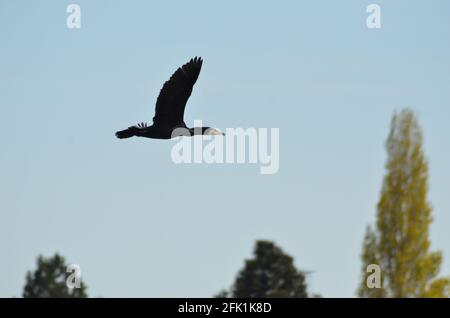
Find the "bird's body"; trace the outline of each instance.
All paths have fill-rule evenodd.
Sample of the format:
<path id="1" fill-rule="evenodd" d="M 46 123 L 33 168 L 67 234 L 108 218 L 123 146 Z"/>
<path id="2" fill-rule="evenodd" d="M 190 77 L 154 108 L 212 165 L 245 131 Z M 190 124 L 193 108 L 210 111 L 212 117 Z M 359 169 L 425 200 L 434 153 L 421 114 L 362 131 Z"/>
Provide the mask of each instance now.
<path id="1" fill-rule="evenodd" d="M 183 126 L 176 127 L 172 127 L 169 125 L 158 125 L 146 126 L 143 124 L 138 124 L 140 125 L 130 127 L 126 130 L 117 132 L 116 136 L 121 139 L 135 136 L 140 137 L 145 137 L 155 139 L 171 139 L 173 131 L 177 128 L 181 128 Z"/>
<path id="2" fill-rule="evenodd" d="M 202 65 L 202 59 L 195 57 L 177 70 L 163 86 L 157 99 L 155 110 L 155 115 L 153 118 L 153 125 L 149 126 L 143 123 L 117 132 L 116 136 L 121 139 L 128 138 L 135 136 L 156 139 L 169 139 L 180 136 L 209 135 L 221 134 L 217 129 L 206 127 L 200 127 L 188 128 L 184 122 L 184 112 L 186 104 L 192 92 L 193 87 L 200 73 Z"/>

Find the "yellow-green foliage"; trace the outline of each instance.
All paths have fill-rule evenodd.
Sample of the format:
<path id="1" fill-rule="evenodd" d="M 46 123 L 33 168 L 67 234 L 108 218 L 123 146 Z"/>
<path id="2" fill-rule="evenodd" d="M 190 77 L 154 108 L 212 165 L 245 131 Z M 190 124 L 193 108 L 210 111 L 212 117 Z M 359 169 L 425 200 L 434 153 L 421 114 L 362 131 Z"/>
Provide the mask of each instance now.
<path id="1" fill-rule="evenodd" d="M 383 183 L 380 200 L 377 207 L 377 219 L 375 229 L 367 228 L 362 254 L 363 266 L 362 280 L 358 293 L 360 297 L 449 297 L 450 280 L 445 278 L 436 278 L 440 270 L 442 259 L 441 252 L 430 252 L 429 227 L 432 221 L 430 204 L 427 200 L 428 182 L 428 167 L 423 150 L 423 138 L 421 129 L 414 114 L 411 110 L 407 109 L 393 116 L 390 133 L 386 143 L 386 148 L 388 156 L 386 167 L 387 172 Z M 381 266 L 382 284 L 382 289 L 369 289 L 366 285 L 366 268 L 368 264 L 377 264 Z"/>

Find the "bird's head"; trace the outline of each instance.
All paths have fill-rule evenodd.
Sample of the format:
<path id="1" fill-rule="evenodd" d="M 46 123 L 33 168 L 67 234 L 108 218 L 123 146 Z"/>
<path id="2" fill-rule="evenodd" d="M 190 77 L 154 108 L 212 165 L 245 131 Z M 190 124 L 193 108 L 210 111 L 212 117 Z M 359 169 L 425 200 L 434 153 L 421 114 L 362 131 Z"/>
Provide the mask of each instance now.
<path id="1" fill-rule="evenodd" d="M 202 127 L 202 134 L 205 135 L 220 135 L 224 136 L 225 134 L 218 129 L 217 128 L 207 127 Z"/>

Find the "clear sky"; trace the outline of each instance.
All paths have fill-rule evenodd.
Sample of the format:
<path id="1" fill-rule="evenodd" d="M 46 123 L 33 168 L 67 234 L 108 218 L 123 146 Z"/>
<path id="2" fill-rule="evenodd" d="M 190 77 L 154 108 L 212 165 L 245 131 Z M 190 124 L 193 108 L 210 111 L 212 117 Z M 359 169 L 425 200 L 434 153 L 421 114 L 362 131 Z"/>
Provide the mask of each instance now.
<path id="1" fill-rule="evenodd" d="M 405 0 L 280 1 L 157 1 L 55 0 L 25 1 L 0 0 L 0 297 L 21 296 L 26 271 L 35 268 L 36 255 L 60 252 L 70 262 L 79 264 L 90 296 L 208 297 L 231 285 L 245 258 L 250 257 L 256 239 L 270 239 L 294 257 L 298 268 L 315 271 L 311 278 L 312 291 L 327 297 L 353 297 L 359 281 L 361 245 L 366 224 L 373 222 L 384 170 L 384 143 L 393 111 L 409 106 L 417 112 L 425 134 L 425 150 L 430 163 L 430 195 L 434 216 L 431 234 L 433 248 L 445 252 L 442 274 L 450 275 L 450 142 L 450 4 L 449 0 L 417 1 Z M 215 127 L 263 127 L 280 129 L 280 171 L 274 175 L 261 175 L 256 165 L 175 165 L 169 157 L 173 142 L 136 139 L 123 141 L 115 139 L 114 132 L 141 121 L 151 121 L 158 91 L 176 68 L 197 54 L 204 58 L 203 69 L 187 107 L 185 119 L 189 126 L 196 118 Z M 381 5 L 382 29 L 370 31 L 366 26 L 366 6 L 372 2 Z M 66 27 L 66 8 L 71 2 L 81 5 L 81 30 L 71 30 Z"/>

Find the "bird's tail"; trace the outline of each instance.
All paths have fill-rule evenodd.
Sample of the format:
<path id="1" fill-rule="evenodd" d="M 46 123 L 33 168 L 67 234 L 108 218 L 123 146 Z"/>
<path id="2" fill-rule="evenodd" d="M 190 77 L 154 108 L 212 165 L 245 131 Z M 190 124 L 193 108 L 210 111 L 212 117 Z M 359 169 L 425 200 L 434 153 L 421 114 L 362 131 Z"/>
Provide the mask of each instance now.
<path id="1" fill-rule="evenodd" d="M 136 136 L 136 134 L 137 128 L 133 126 L 121 131 L 116 132 L 116 137 L 120 139 L 130 138 L 131 137 Z"/>

